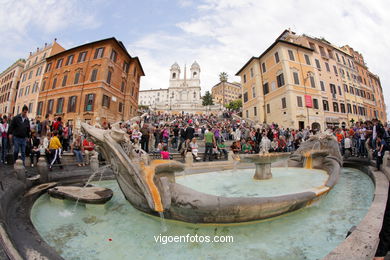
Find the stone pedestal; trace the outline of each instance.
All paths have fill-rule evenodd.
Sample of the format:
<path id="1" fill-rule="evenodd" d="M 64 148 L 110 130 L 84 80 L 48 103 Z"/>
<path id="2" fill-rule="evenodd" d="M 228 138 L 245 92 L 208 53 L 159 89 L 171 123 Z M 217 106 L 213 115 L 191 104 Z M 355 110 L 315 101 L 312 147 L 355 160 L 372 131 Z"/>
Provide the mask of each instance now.
<path id="1" fill-rule="evenodd" d="M 272 164 L 256 164 L 256 173 L 255 171 L 254 179 L 259 180 L 271 179 L 272 178 L 271 165 Z"/>
<path id="2" fill-rule="evenodd" d="M 185 156 L 185 162 L 186 166 L 191 167 L 193 164 L 193 156 L 191 152 L 187 152 Z"/>
<path id="3" fill-rule="evenodd" d="M 25 168 L 21 159 L 17 159 L 14 165 L 14 169 L 16 174 L 17 179 L 18 179 L 24 183 L 26 183 L 26 172 Z"/>
<path id="4" fill-rule="evenodd" d="M 37 166 L 38 172 L 40 176 L 40 181 L 41 183 L 45 183 L 49 181 L 49 172 L 47 163 L 45 158 L 44 157 L 40 157 L 38 161 Z"/>

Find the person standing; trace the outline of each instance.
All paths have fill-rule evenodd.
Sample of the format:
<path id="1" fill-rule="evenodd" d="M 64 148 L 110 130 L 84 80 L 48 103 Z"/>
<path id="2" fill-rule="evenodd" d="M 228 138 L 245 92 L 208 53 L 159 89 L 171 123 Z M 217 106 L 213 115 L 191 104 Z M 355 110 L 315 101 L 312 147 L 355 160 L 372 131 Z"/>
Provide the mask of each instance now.
<path id="1" fill-rule="evenodd" d="M 40 124 L 42 124 L 41 127 L 41 131 L 40 135 L 43 139 L 44 138 L 47 136 L 47 132 L 48 133 L 50 128 L 49 127 L 50 123 L 49 118 L 49 114 L 46 114 L 45 116 L 45 120 Z"/>
<path id="2" fill-rule="evenodd" d="M 147 124 L 143 124 L 142 129 L 141 127 L 141 132 L 142 134 L 140 144 L 141 142 L 141 149 L 148 153 L 149 151 L 149 145 L 150 133 L 149 128 Z"/>
<path id="3" fill-rule="evenodd" d="M 0 134 L 2 146 L 1 153 L 1 159 L 2 163 L 7 164 L 6 157 L 6 156 L 8 152 L 8 134 L 9 126 L 7 121 L 7 117 L 5 114 L 3 117 L 3 121 L 0 125 Z"/>
<path id="4" fill-rule="evenodd" d="M 12 119 L 9 129 L 9 137 L 14 143 L 14 161 L 16 161 L 18 157 L 19 151 L 20 149 L 21 154 L 21 158 L 23 162 L 23 165 L 25 165 L 26 146 L 26 142 L 29 137 L 30 137 L 30 124 L 29 120 L 27 116 L 28 111 L 28 107 L 24 104 L 21 114 L 19 114 Z"/>
<path id="5" fill-rule="evenodd" d="M 209 157 L 209 161 L 212 161 L 213 148 L 216 143 L 214 133 L 210 130 L 212 130 L 210 126 L 207 133 L 206 133 L 204 137 L 205 145 L 205 154 L 203 160 L 204 161 L 206 161 L 207 157 Z"/>
<path id="6" fill-rule="evenodd" d="M 51 171 L 54 164 L 56 162 L 61 165 L 60 166 L 61 170 L 63 168 L 61 164 L 60 158 L 60 154 L 62 146 L 60 141 L 58 137 L 58 131 L 56 130 L 53 131 L 53 136 L 50 140 L 49 146 L 50 156 L 51 157 L 50 160 L 49 170 Z"/>

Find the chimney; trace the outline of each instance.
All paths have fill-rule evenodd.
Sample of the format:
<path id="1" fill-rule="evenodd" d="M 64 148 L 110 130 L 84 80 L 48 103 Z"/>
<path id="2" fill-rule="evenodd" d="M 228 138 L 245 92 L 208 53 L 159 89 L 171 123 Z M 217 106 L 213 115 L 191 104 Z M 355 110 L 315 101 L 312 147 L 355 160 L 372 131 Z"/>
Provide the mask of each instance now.
<path id="1" fill-rule="evenodd" d="M 39 52 L 39 47 L 37 47 L 37 52 Z"/>
<path id="2" fill-rule="evenodd" d="M 45 47 L 47 47 L 47 43 L 45 41 Z"/>
<path id="3" fill-rule="evenodd" d="M 32 52 L 30 52 L 30 57 L 32 54 Z"/>
<path id="4" fill-rule="evenodd" d="M 57 40 L 57 38 L 55 38 L 54 41 L 55 43 Z"/>

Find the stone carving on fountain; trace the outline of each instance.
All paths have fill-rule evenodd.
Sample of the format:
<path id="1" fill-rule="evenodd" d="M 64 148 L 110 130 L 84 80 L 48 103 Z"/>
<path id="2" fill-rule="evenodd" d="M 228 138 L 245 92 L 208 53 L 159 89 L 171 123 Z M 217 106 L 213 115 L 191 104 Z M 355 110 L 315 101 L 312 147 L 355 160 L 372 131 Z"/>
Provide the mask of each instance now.
<path id="1" fill-rule="evenodd" d="M 184 165 L 176 161 L 151 160 L 146 153 L 139 154 L 135 152 L 124 131 L 117 128 L 109 130 L 98 129 L 82 122 L 81 127 L 83 132 L 97 144 L 99 150 L 112 168 L 121 190 L 128 201 L 136 208 L 144 212 L 155 215 L 163 212 L 164 217 L 194 223 L 229 223 L 251 221 L 273 217 L 307 206 L 327 193 L 336 182 L 339 173 L 342 160 L 335 150 L 338 145 L 334 139 L 313 138 L 303 144 L 299 150 L 289 156 L 288 162 L 289 166 L 302 167 L 305 163 L 305 154 L 310 154 L 313 168 L 326 170 L 329 176 L 327 183 L 314 189 L 298 193 L 271 197 L 223 197 L 202 193 L 175 182 L 175 172 L 184 171 Z M 321 151 L 310 152 L 316 144 Z M 288 155 L 283 155 L 284 159 Z"/>

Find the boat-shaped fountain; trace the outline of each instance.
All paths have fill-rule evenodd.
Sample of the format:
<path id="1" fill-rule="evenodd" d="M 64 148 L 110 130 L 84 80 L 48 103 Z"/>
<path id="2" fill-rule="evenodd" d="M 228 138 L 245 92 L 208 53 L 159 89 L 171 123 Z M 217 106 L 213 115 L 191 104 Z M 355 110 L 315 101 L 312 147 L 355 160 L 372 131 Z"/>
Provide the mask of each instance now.
<path id="1" fill-rule="evenodd" d="M 146 153 L 138 154 L 134 151 L 131 143 L 126 137 L 125 133 L 121 129 L 104 130 L 95 128 L 82 122 L 82 129 L 97 145 L 99 150 L 111 166 L 117 181 L 125 197 L 135 208 L 150 214 L 157 215 L 161 213 L 167 218 L 188 222 L 199 223 L 228 223 L 252 221 L 273 217 L 305 207 L 325 194 L 336 184 L 342 163 L 342 159 L 337 142 L 334 137 L 325 135 L 313 137 L 305 143 L 294 153 L 244 155 L 240 156 L 242 161 L 256 163 L 256 169 L 254 178 L 258 180 L 265 180 L 271 178 L 272 174 L 271 162 L 282 159 L 287 160 L 288 167 L 312 168 L 325 171 L 328 177 L 323 184 L 304 191 L 270 197 L 229 197 L 209 194 L 192 189 L 176 182 L 175 172 L 184 171 L 184 165 L 175 161 L 165 161 L 159 160 L 151 161 Z M 318 147 L 315 151 L 312 147 Z"/>

